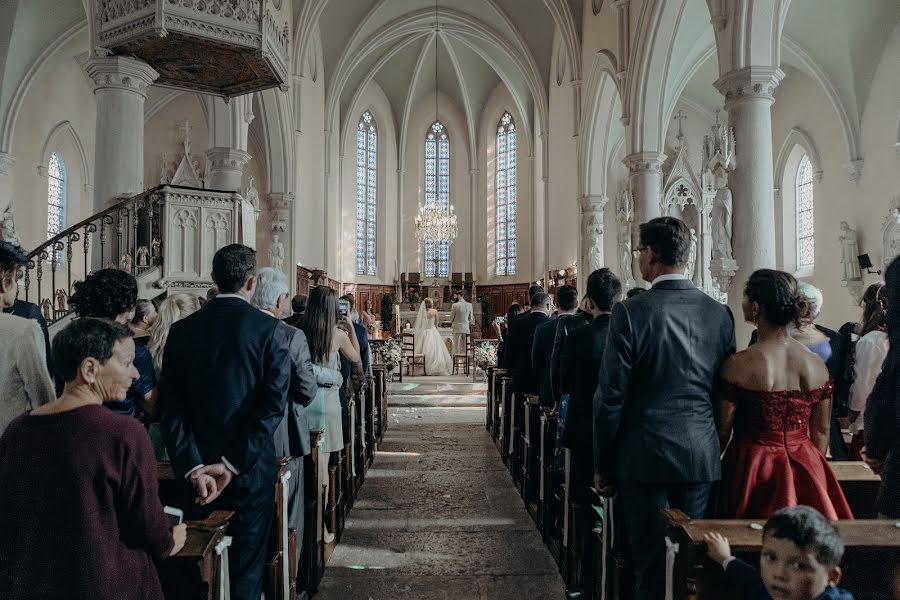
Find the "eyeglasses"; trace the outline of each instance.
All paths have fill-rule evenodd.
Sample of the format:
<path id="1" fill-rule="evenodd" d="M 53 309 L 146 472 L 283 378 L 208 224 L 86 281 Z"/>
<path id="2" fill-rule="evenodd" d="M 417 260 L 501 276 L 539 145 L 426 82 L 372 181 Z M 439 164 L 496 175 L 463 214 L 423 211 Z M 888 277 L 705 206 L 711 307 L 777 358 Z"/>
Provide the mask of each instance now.
<path id="1" fill-rule="evenodd" d="M 645 246 L 640 246 L 640 247 L 633 249 L 632 252 L 635 256 L 639 256 L 644 251 L 649 249 L 649 247 Z"/>

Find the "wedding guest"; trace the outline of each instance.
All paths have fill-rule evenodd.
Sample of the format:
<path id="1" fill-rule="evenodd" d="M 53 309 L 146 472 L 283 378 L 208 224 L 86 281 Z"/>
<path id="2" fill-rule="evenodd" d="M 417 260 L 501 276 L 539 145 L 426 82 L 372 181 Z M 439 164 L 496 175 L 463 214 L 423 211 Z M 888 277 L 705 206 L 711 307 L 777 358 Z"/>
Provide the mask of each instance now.
<path id="1" fill-rule="evenodd" d="M 35 321 L 39 326 L 43 336 L 47 370 L 51 377 L 55 377 L 55 371 L 53 363 L 47 323 L 42 314 L 40 308 L 37 304 L 22 300 L 17 297 L 18 289 L 18 276 L 19 270 L 27 265 L 28 259 L 26 254 L 20 246 L 0 240 L 0 267 L 4 274 L 12 270 L 16 279 L 16 294 L 12 296 L 12 303 L 6 302 L 2 308 L 2 313 L 8 314 Z"/>
<path id="2" fill-rule="evenodd" d="M 571 394 L 571 381 L 561 376 L 561 369 L 563 349 L 569 334 L 574 331 L 592 322 L 593 318 L 589 310 L 580 307 L 572 314 L 561 316 L 556 328 L 550 359 L 550 369 L 549 373 L 550 391 L 555 405 L 558 406 L 563 394 Z"/>
<path id="3" fill-rule="evenodd" d="M 285 323 L 298 329 L 304 313 L 305 313 L 308 299 L 308 295 L 298 294 L 291 299 L 291 307 L 292 313 L 288 318 L 283 319 Z"/>
<path id="4" fill-rule="evenodd" d="M 218 296 L 220 292 L 219 288 L 214 282 L 207 290 L 205 297 L 207 303 Z"/>
<path id="5" fill-rule="evenodd" d="M 885 272 L 884 298 L 887 304 L 885 325 L 889 343 L 889 351 L 867 402 L 864 415 L 865 447 L 862 455 L 871 468 L 883 477 L 876 504 L 877 511 L 886 518 L 900 518 L 900 260 L 894 259 Z"/>
<path id="6" fill-rule="evenodd" d="M 629 299 L 642 293 L 646 291 L 646 289 L 641 287 L 633 287 L 626 292 L 626 299 Z"/>
<path id="7" fill-rule="evenodd" d="M 0 316 L 0 366 L 0 434 L 15 417 L 56 399 L 53 382 L 47 370 L 44 341 L 37 321 L 5 313 Z M 0 242 L 0 309 L 12 308 L 18 291 L 17 273 L 25 256 L 16 247 L 6 242 Z"/>
<path id="8" fill-rule="evenodd" d="M 840 564 L 844 551 L 844 545 L 834 525 L 811 507 L 799 506 L 779 510 L 769 518 L 764 527 L 759 573 L 750 565 L 732 556 L 728 539 L 715 531 L 704 535 L 710 559 L 723 567 L 727 584 L 734 595 L 761 600 L 781 599 L 800 600 L 853 600 L 852 594 L 838 587 L 842 573 Z"/>
<path id="9" fill-rule="evenodd" d="M 362 372 L 366 375 L 371 374 L 371 363 L 369 339 L 366 327 L 360 321 L 359 314 L 355 310 L 355 302 L 353 294 L 346 294 L 340 299 L 347 301 L 350 307 L 350 320 L 353 326 L 359 348 L 358 349 L 361 359 Z M 353 318 L 355 314 L 358 318 Z"/>
<path id="10" fill-rule="evenodd" d="M 373 303 L 370 299 L 366 299 L 364 303 L 364 307 L 360 314 L 360 322 L 365 328 L 368 336 L 373 337 L 376 333 L 376 323 L 377 319 L 374 313 Z"/>
<path id="11" fill-rule="evenodd" d="M 754 272 L 746 282 L 742 307 L 744 319 L 758 328 L 758 343 L 730 357 L 722 367 L 718 398 L 717 425 L 721 447 L 726 448 L 722 460 L 723 476 L 713 511 L 720 518 L 764 518 L 781 508 L 801 504 L 814 507 L 831 520 L 852 518 L 852 514 L 839 484 L 825 458 L 829 436 L 833 383 L 823 362 L 801 343 L 789 335 L 789 327 L 798 326 L 808 310 L 807 300 L 793 276 L 781 271 L 764 269 Z"/>
<path id="12" fill-rule="evenodd" d="M 70 300 L 70 305 L 77 316 L 101 318 L 124 324 L 131 322 L 134 317 L 136 310 L 138 288 L 135 278 L 127 272 L 113 268 L 105 268 L 88 275 L 85 280 L 74 285 L 74 292 Z M 156 376 L 151 355 L 146 344 L 136 344 L 134 363 L 139 375 L 121 400 L 106 400 L 105 405 L 116 413 L 137 417 L 143 420 L 153 420 L 156 416 Z"/>
<path id="13" fill-rule="evenodd" d="M 531 361 L 538 373 L 538 386 L 541 405 L 547 407 L 552 407 L 558 404 L 559 398 L 554 392 L 552 370 L 554 366 L 553 359 L 553 354 L 558 336 L 558 328 L 576 314 L 578 310 L 578 293 L 576 287 L 568 285 L 564 285 L 558 288 L 556 296 L 558 310 L 556 315 L 536 328 L 532 345 L 532 357 Z M 558 377 L 559 362 L 555 366 L 557 370 L 557 381 Z"/>
<path id="14" fill-rule="evenodd" d="M 55 362 L 66 384 L 61 398 L 17 418 L 0 438 L 0 570 L 0 598 L 88 598 L 102 600 L 162 600 L 163 595 L 154 563 L 178 552 L 186 541 L 186 525 L 171 527 L 158 497 L 156 461 L 144 430 L 135 420 L 102 408 L 104 402 L 120 399 L 138 374 L 133 365 L 134 344 L 127 326 L 106 320 L 83 318 L 73 321 L 54 337 Z"/>
<path id="15" fill-rule="evenodd" d="M 887 301 L 883 282 L 870 285 L 863 297 L 864 307 L 862 322 L 858 325 L 856 333 L 859 337 L 854 346 L 854 375 L 850 390 L 849 410 L 850 430 L 852 437 L 849 449 L 850 460 L 861 460 L 860 450 L 865 445 L 864 436 L 864 417 L 865 407 L 888 353 L 890 346 L 886 328 Z"/>
<path id="16" fill-rule="evenodd" d="M 133 338 L 136 344 L 148 345 L 152 328 L 157 319 L 158 313 L 152 301 L 141 299 L 136 302 L 134 315 L 128 325 L 133 334 Z"/>
<path id="17" fill-rule="evenodd" d="M 540 381 L 538 369 L 532 362 L 532 349 L 536 330 L 538 326 L 549 321 L 552 310 L 552 297 L 544 292 L 537 292 L 531 299 L 531 311 L 518 317 L 509 332 L 509 338 L 510 366 L 512 370 L 514 393 L 523 402 L 526 394 L 538 394 L 540 389 Z"/>
<path id="18" fill-rule="evenodd" d="M 513 303 L 507 308 L 505 319 L 501 321 L 494 321 L 493 324 L 498 341 L 498 368 L 508 368 L 508 363 L 507 359 L 508 355 L 507 349 L 508 345 L 507 341 L 509 328 L 510 323 L 518 317 L 522 312 L 522 307 L 517 303 Z"/>
<path id="19" fill-rule="evenodd" d="M 593 399 L 595 488 L 606 497 L 617 491 L 621 502 L 626 533 L 631 551 L 637 600 L 657 600 L 663 596 L 666 523 L 660 510 L 669 507 L 681 509 L 691 518 L 702 518 L 706 509 L 711 483 L 720 477 L 719 445 L 716 435 L 711 394 L 721 364 L 735 349 L 734 322 L 728 309 L 701 291 L 684 275 L 691 242 L 690 230 L 680 219 L 662 216 L 640 225 L 638 253 L 641 277 L 653 285 L 645 293 L 613 306 L 596 392 Z"/>

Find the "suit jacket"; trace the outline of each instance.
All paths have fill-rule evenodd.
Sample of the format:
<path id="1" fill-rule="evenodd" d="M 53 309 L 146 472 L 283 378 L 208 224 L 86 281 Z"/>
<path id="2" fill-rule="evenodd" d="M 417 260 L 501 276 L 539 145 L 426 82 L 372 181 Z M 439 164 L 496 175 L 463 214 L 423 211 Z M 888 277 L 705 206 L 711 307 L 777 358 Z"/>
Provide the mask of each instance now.
<path id="1" fill-rule="evenodd" d="M 460 300 L 452 305 L 451 310 L 451 328 L 453 333 L 470 333 L 470 326 L 474 321 L 472 304 L 464 300 Z"/>
<path id="2" fill-rule="evenodd" d="M 11 307 L 4 308 L 2 312 L 33 320 L 37 322 L 42 332 L 45 349 L 46 361 L 48 371 L 51 377 L 55 377 L 55 370 L 53 364 L 51 347 L 48 330 L 48 326 L 42 314 L 38 305 L 24 300 L 16 299 Z"/>
<path id="3" fill-rule="evenodd" d="M 560 318 L 552 317 L 547 321 L 537 326 L 532 345 L 532 352 L 531 363 L 537 372 L 540 401 L 543 406 L 552 406 L 555 402 L 555 398 L 552 393 L 550 376 L 552 351 Z"/>
<path id="4" fill-rule="evenodd" d="M 646 292 L 614 306 L 593 404 L 595 470 L 606 478 L 645 482 L 679 483 L 717 481 L 720 477 L 720 448 L 714 421 L 714 408 L 711 396 L 722 363 L 735 349 L 734 321 L 729 309 L 698 290 L 690 280 L 660 281 Z"/>
<path id="5" fill-rule="evenodd" d="M 510 335 L 507 347 L 509 358 L 507 362 L 513 371 L 515 393 L 521 396 L 525 394 L 538 394 L 540 382 L 537 370 L 532 368 L 532 348 L 536 329 L 539 325 L 548 321 L 550 317 L 544 313 L 535 311 L 519 317 L 509 331 Z"/>
<path id="6" fill-rule="evenodd" d="M 609 327 L 610 315 L 601 313 L 588 325 L 571 331 L 567 336 L 561 355 L 560 378 L 568 384 L 570 397 L 563 436 L 563 446 L 584 453 L 591 453 L 593 448 L 592 411 L 593 399 L 596 389 Z M 585 459 L 591 455 L 585 454 Z"/>
<path id="7" fill-rule="evenodd" d="M 311 452 L 308 422 L 306 408 L 315 398 L 318 387 L 307 340 L 304 332 L 281 322 L 281 327 L 288 342 L 291 361 L 291 385 L 286 410 L 285 417 L 278 426 L 274 434 L 275 451 L 277 456 L 288 456 L 295 458 L 307 455 Z"/>
<path id="8" fill-rule="evenodd" d="M 550 383 L 554 398 L 558 400 L 563 393 L 571 393 L 570 379 L 561 377 L 561 364 L 563 352 L 563 348 L 569 333 L 591 323 L 593 319 L 590 314 L 579 309 L 575 314 L 562 316 L 556 331 L 551 358 Z"/>
<path id="9" fill-rule="evenodd" d="M 275 472 L 274 432 L 284 418 L 291 377 L 291 362 L 288 342 L 279 321 L 253 307 L 241 298 L 217 297 L 200 310 L 173 325 L 166 344 L 159 391 L 162 430 L 169 455 L 178 474 L 184 476 L 197 465 L 220 462 L 224 457 L 239 473 L 238 478 L 249 479 L 254 470 L 263 472 L 252 485 L 268 485 Z"/>

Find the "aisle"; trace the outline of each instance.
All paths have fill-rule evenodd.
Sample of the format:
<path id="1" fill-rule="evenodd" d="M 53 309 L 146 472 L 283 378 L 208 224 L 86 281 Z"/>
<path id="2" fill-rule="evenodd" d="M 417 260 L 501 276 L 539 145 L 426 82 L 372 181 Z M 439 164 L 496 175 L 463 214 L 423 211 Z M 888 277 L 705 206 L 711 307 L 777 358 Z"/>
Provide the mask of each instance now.
<path id="1" fill-rule="evenodd" d="M 433 381 L 420 377 L 393 385 L 389 430 L 348 519 L 345 533 L 327 567 L 317 600 L 445 600 L 563 599 L 565 590 L 553 562 L 514 488 L 494 446 L 484 428 L 484 386 L 473 387 L 462 379 Z"/>

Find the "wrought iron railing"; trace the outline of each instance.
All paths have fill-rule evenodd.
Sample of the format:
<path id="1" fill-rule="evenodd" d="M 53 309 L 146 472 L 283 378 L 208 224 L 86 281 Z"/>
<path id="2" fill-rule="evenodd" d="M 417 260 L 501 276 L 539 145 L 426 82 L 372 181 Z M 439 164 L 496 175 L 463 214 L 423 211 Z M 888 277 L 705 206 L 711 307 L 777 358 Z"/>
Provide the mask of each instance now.
<path id="1" fill-rule="evenodd" d="M 106 267 L 116 267 L 138 276 L 162 265 L 162 218 L 160 185 L 140 194 L 124 199 L 105 210 L 68 228 L 31 251 L 22 276 L 25 300 L 37 304 L 48 324 L 61 319 L 70 312 L 69 299 L 73 292 L 73 285 L 94 270 Z"/>

